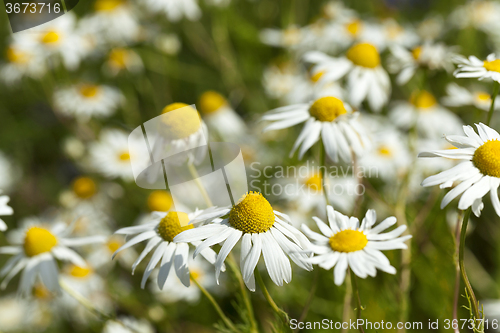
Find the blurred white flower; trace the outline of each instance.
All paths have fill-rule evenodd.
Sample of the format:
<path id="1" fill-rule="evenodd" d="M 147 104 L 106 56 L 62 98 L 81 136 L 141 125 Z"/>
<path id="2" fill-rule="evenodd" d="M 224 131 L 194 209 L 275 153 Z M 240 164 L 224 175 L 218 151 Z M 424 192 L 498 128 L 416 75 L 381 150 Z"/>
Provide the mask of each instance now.
<path id="1" fill-rule="evenodd" d="M 83 83 L 66 88 L 55 90 L 53 99 L 56 111 L 67 116 L 72 116 L 81 122 L 87 122 L 91 117 L 102 118 L 111 116 L 122 103 L 126 100 L 118 89 L 108 86 Z"/>
<path id="2" fill-rule="evenodd" d="M 336 81 L 347 75 L 347 90 L 350 103 L 355 107 L 359 107 L 364 100 L 367 100 L 369 105 L 375 112 L 379 112 L 384 105 L 388 102 L 391 89 L 390 79 L 387 73 L 382 67 L 379 53 L 376 47 L 368 43 L 359 43 L 348 49 L 344 57 L 332 58 L 321 52 L 309 52 L 304 55 L 304 60 L 314 64 L 312 73 L 324 72 L 319 83 L 327 83 Z"/>
<path id="3" fill-rule="evenodd" d="M 456 134 L 460 132 L 463 124 L 460 118 L 452 112 L 438 104 L 434 96 L 428 91 L 423 90 L 414 92 L 411 96 L 409 102 L 396 102 L 390 112 L 389 117 L 394 124 L 403 129 L 407 130 L 415 126 L 419 134 L 424 137 L 431 138 L 440 138 L 447 133 L 452 133 Z"/>
<path id="4" fill-rule="evenodd" d="M 468 89 L 460 86 L 455 83 L 450 83 L 446 88 L 447 96 L 442 98 L 442 104 L 451 107 L 473 106 L 477 108 L 488 112 L 491 105 L 491 95 L 487 92 L 482 90 L 476 89 Z M 495 104 L 495 110 L 500 110 L 500 103 L 496 103 Z M 495 100 L 498 102 L 498 96 Z"/>
<path id="5" fill-rule="evenodd" d="M 202 13 L 200 9 L 196 0 L 141 0 L 149 11 L 161 13 L 166 15 L 167 19 L 172 22 L 176 22 L 180 20 L 184 17 L 191 21 L 195 21 L 200 18 Z"/>
<path id="6" fill-rule="evenodd" d="M 134 318 L 130 317 L 119 317 L 118 319 L 119 321 L 112 320 L 108 320 L 104 326 L 102 333 L 135 333 L 139 332 L 144 333 L 154 333 L 155 331 L 154 327 L 145 319 L 138 320 Z"/>
<path id="7" fill-rule="evenodd" d="M 13 210 L 8 204 L 10 197 L 6 195 L 0 195 L 0 211 L 0 216 L 8 216 L 13 214 Z M 4 231 L 7 230 L 7 226 L 4 221 L 0 218 L 0 231 Z M 0 189 L 0 194 L 3 192 Z"/>

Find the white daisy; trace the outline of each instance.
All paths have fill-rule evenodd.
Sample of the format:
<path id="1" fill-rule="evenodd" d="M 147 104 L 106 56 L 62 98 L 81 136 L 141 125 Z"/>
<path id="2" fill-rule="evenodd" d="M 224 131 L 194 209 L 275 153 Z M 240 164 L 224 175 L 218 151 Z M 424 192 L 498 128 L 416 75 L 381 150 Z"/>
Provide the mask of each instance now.
<path id="1" fill-rule="evenodd" d="M 421 136 L 429 138 L 439 138 L 448 133 L 452 133 L 456 134 L 461 131 L 462 122 L 460 118 L 452 112 L 438 104 L 434 96 L 428 91 L 423 90 L 412 93 L 409 102 L 397 102 L 389 113 L 389 118 L 400 128 L 407 130 L 415 126 Z"/>
<path id="2" fill-rule="evenodd" d="M 87 54 L 90 49 L 88 44 L 82 36 L 75 31 L 75 26 L 76 18 L 73 13 L 69 13 L 34 28 L 16 33 L 13 46 L 15 49 L 18 42 L 21 47 L 24 45 L 31 45 L 33 52 L 48 60 L 47 64 L 53 65 L 58 63 L 58 55 L 62 58 L 64 66 L 70 70 L 76 69 L 83 57 Z"/>
<path id="3" fill-rule="evenodd" d="M 214 220 L 213 222 L 185 232 L 174 238 L 175 243 L 204 241 L 195 249 L 194 256 L 201 252 L 218 243 L 224 242 L 215 262 L 217 283 L 226 258 L 237 243 L 241 240 L 240 266 L 245 284 L 251 291 L 255 291 L 255 283 L 254 272 L 262 252 L 268 272 L 273 282 L 278 286 L 282 286 L 283 282 L 290 283 L 292 276 L 292 271 L 289 258 L 302 268 L 310 271 L 313 267 L 306 261 L 309 257 L 304 251 L 308 249 L 310 243 L 305 236 L 291 225 L 288 216 L 273 210 L 270 204 L 259 192 L 249 192 L 233 207 L 221 208 L 214 211 L 210 219 L 224 217 L 223 220 Z"/>
<path id="4" fill-rule="evenodd" d="M 98 38 L 98 42 L 105 46 L 112 44 L 122 44 L 136 41 L 139 39 L 141 29 L 136 17 L 136 11 L 127 0 L 97 0 L 94 4 L 95 13 L 83 18 L 80 22 L 80 26 L 89 33 L 91 33 Z"/>
<path id="5" fill-rule="evenodd" d="M 390 274 L 395 274 L 396 270 L 380 250 L 408 249 L 404 241 L 411 239 L 411 235 L 399 237 L 406 229 L 405 224 L 387 233 L 380 233 L 397 223 L 395 216 L 387 218 L 374 227 L 376 220 L 376 210 L 368 210 L 361 224 L 357 218 L 347 216 L 335 211 L 331 206 L 327 206 L 329 226 L 317 217 L 313 217 L 322 234 L 311 231 L 306 225 L 302 225 L 302 230 L 315 244 L 310 248 L 317 256 L 310 258 L 310 262 L 328 270 L 335 266 L 334 273 L 334 281 L 336 285 L 341 285 L 345 278 L 348 266 L 360 279 L 376 275 L 378 269 Z"/>
<path id="6" fill-rule="evenodd" d="M 420 38 L 425 41 L 432 41 L 437 39 L 442 36 L 445 30 L 445 23 L 443 19 L 440 15 L 435 14 L 431 14 L 431 15 L 419 22 L 416 31 Z"/>
<path id="7" fill-rule="evenodd" d="M 480 80 L 487 79 L 491 79 L 497 82 L 500 82 L 500 59 L 496 58 L 495 54 L 491 54 L 487 56 L 486 60 L 483 61 L 474 56 L 469 56 L 468 59 L 462 56 L 456 56 L 454 59 L 458 66 L 457 70 L 454 72 L 454 76 L 458 78 L 477 78 Z"/>
<path id="8" fill-rule="evenodd" d="M 294 64 L 290 62 L 282 62 L 282 63 L 270 65 L 264 69 L 263 73 L 262 82 L 267 95 L 273 98 L 279 99 L 283 98 L 288 95 L 295 85 L 296 79 L 298 76 L 299 72 Z"/>
<path id="9" fill-rule="evenodd" d="M 178 278 L 173 275 L 169 275 L 165 283 L 163 290 L 159 289 L 157 284 L 151 284 L 150 287 L 155 296 L 160 302 L 168 304 L 184 301 L 191 303 L 196 303 L 199 299 L 201 294 L 200 289 L 195 286 L 186 287 Z M 189 258 L 189 265 L 190 275 L 193 276 L 200 285 L 209 290 L 216 286 L 216 282 L 213 274 L 209 274 L 213 266 L 202 260 Z M 157 278 L 154 272 L 151 277 L 153 279 Z"/>
<path id="10" fill-rule="evenodd" d="M 82 122 L 88 121 L 91 117 L 102 118 L 111 116 L 124 101 L 124 97 L 118 89 L 106 85 L 84 84 L 80 84 L 54 91 L 54 105 L 57 111 L 68 116 L 73 116 Z"/>
<path id="11" fill-rule="evenodd" d="M 287 104 L 293 104 L 306 103 L 321 97 L 330 96 L 336 97 L 343 100 L 346 96 L 346 93 L 339 82 L 320 83 L 320 80 L 324 73 L 323 72 L 319 72 L 313 75 L 301 73 L 294 78 L 293 86 L 289 92 L 289 93 L 284 96 L 284 102 Z"/>
<path id="12" fill-rule="evenodd" d="M 108 178 L 115 178 L 119 177 L 127 181 L 133 180 L 133 175 L 131 163 L 142 163 L 149 160 L 149 156 L 148 151 L 143 149 L 143 141 L 135 141 L 133 137 L 129 142 L 129 135 L 122 130 L 114 129 L 106 129 L 101 132 L 99 141 L 91 144 L 89 148 L 90 156 L 90 162 L 94 169 L 101 173 Z M 130 159 L 134 156 L 133 160 Z"/>
<path id="13" fill-rule="evenodd" d="M 282 47 L 290 49 L 297 49 L 297 48 L 304 37 L 302 31 L 298 26 L 292 25 L 283 30 L 277 29 L 270 29 L 272 28 L 265 29 L 260 32 L 260 39 L 264 44 L 277 47 Z"/>
<path id="14" fill-rule="evenodd" d="M 10 197 L 6 195 L 0 195 L 0 211 L 0 216 L 8 216 L 13 214 L 13 210 L 8 204 Z M 0 231 L 4 231 L 7 230 L 7 226 L 4 221 L 0 218 Z M 0 194 L 3 192 L 0 189 Z"/>
<path id="15" fill-rule="evenodd" d="M 414 75 L 419 67 L 425 67 L 431 70 L 439 70 L 443 69 L 449 72 L 453 71 L 453 66 L 452 59 L 455 54 L 453 47 L 449 47 L 442 43 L 435 43 L 427 41 L 423 44 L 415 47 L 410 50 L 398 45 L 394 45 L 390 47 L 391 55 L 388 59 L 388 68 L 391 73 L 397 73 L 396 82 L 400 85 L 406 84 Z"/>
<path id="16" fill-rule="evenodd" d="M 248 128 L 243 120 L 229 104 L 227 100 L 220 94 L 214 91 L 206 91 L 199 97 L 199 109 L 203 117 L 209 128 L 214 129 L 223 140 L 227 142 L 232 142 L 236 140 L 240 137 L 244 137 L 247 132 L 248 134 Z"/>
<path id="17" fill-rule="evenodd" d="M 82 257 L 69 247 L 82 246 L 95 243 L 104 242 L 103 237 L 99 236 L 76 238 L 67 238 L 73 229 L 73 225 L 68 226 L 64 223 L 59 222 L 49 226 L 43 225 L 37 225 L 29 227 L 24 234 L 24 238 L 21 243 L 14 246 L 0 247 L 0 254 L 10 254 L 15 255 L 7 261 L 0 272 L 0 277 L 5 277 L 0 287 L 4 289 L 13 277 L 23 270 L 19 286 L 19 292 L 23 295 L 29 295 L 38 275 L 48 290 L 55 292 L 59 291 L 58 269 L 56 259 L 69 261 L 78 266 L 86 267 L 86 264 Z"/>
<path id="18" fill-rule="evenodd" d="M 440 185 L 440 188 L 448 188 L 453 186 L 454 182 L 461 182 L 447 193 L 444 197 L 441 203 L 441 209 L 454 199 L 461 195 L 458 205 L 459 209 L 464 210 L 471 207 L 475 215 L 479 217 L 483 206 L 482 197 L 489 192 L 492 204 L 498 216 L 500 216 L 500 202 L 497 191 L 500 184 L 500 159 L 498 158 L 500 150 L 500 136 L 497 131 L 481 123 L 476 124 L 478 135 L 471 126 L 463 126 L 466 136 L 452 135 L 446 136 L 446 140 L 458 149 L 439 150 L 419 153 L 419 157 L 444 157 L 459 160 L 465 160 L 452 168 L 433 176 L 429 177 L 422 182 L 422 186 L 429 186 Z"/>
<path id="19" fill-rule="evenodd" d="M 500 28 L 500 5 L 494 1 L 473 0 L 462 6 L 457 7 L 449 16 L 449 23 L 453 26 L 462 29 L 466 28 L 470 26 L 483 31 L 486 33 L 493 34 L 498 32 L 498 28 Z"/>
<path id="20" fill-rule="evenodd" d="M 50 321 L 40 308 L 31 300 L 20 298 L 13 294 L 8 295 L 0 298 L 0 331 L 6 333 L 13 332 L 31 332 L 46 329 Z"/>
<path id="21" fill-rule="evenodd" d="M 172 266 L 174 267 L 176 275 L 186 287 L 190 287 L 190 273 L 188 265 L 189 250 L 189 246 L 188 242 L 172 242 L 175 236 L 193 228 L 192 220 L 203 220 L 206 216 L 210 217 L 213 212 L 213 208 L 203 211 L 197 211 L 189 214 L 182 212 L 154 212 L 151 219 L 152 221 L 143 225 L 128 227 L 117 230 L 115 234 L 132 235 L 136 235 L 122 246 L 114 253 L 113 258 L 121 251 L 146 240 L 149 240 L 145 248 L 132 266 L 132 274 L 143 259 L 154 249 L 155 249 L 144 273 L 141 284 L 141 288 L 144 288 L 148 278 L 156 266 L 160 263 L 160 268 L 157 281 L 159 288 L 163 289 Z M 215 263 L 216 255 L 212 249 L 206 248 L 200 254 L 211 263 Z"/>
<path id="22" fill-rule="evenodd" d="M 450 83 L 446 88 L 447 96 L 442 98 L 442 103 L 447 106 L 453 107 L 472 106 L 485 111 L 489 111 L 491 104 L 491 95 L 487 92 L 483 90 L 477 89 L 468 89 L 460 86 L 454 83 Z M 495 110 L 500 110 L 500 103 L 495 103 Z M 499 100 L 497 96 L 496 101 Z"/>
<path id="23" fill-rule="evenodd" d="M 347 90 L 349 94 L 349 99 L 354 107 L 358 107 L 366 99 L 373 111 L 379 112 L 388 101 L 391 90 L 391 86 L 389 77 L 387 73 L 382 67 L 379 53 L 376 47 L 368 43 L 358 43 L 347 50 L 345 57 L 335 58 L 330 57 L 323 53 L 319 52 L 309 52 L 304 55 L 305 60 L 314 64 L 313 73 L 324 72 L 319 83 L 336 81 L 347 75 Z"/>
<path id="24" fill-rule="evenodd" d="M 202 13 L 200 9 L 196 0 L 142 0 L 144 4 L 150 11 L 154 12 L 158 12 L 162 13 L 166 15 L 168 20 L 172 22 L 176 22 L 180 20 L 184 17 L 192 21 L 196 21 L 200 18 Z"/>
<path id="25" fill-rule="evenodd" d="M 282 107 L 273 110 L 265 114 L 261 119 L 267 121 L 273 121 L 273 123 L 264 128 L 263 132 L 287 128 L 303 122 L 306 122 L 292 149 L 290 155 L 291 157 L 300 145 L 299 155 L 299 159 L 321 138 L 324 145 L 326 153 L 333 162 L 338 162 L 339 158 L 347 162 L 351 161 L 353 151 L 357 155 L 361 155 L 364 150 L 368 145 L 368 140 L 363 129 L 356 119 L 358 115 L 357 111 L 353 113 L 351 107 L 336 97 L 327 96 L 329 97 L 322 97 L 313 102 L 306 104 L 300 104 Z"/>
<path id="26" fill-rule="evenodd" d="M 25 76 L 38 79 L 46 72 L 46 67 L 43 56 L 35 51 L 32 47 L 22 45 L 23 38 L 19 38 L 16 33 L 13 37 L 14 40 L 19 40 L 18 42 L 14 41 L 6 50 L 6 62 L 1 65 L 0 70 L 0 78 L 6 83 L 10 85 L 19 82 L 20 79 Z"/>
<path id="27" fill-rule="evenodd" d="M 91 266 L 97 269 L 106 268 L 103 270 L 112 269 L 117 262 L 123 267 L 129 267 L 133 264 L 137 257 L 137 253 L 132 249 L 128 249 L 118 254 L 118 255 L 114 258 L 118 260 L 108 260 L 119 248 L 125 244 L 125 241 L 123 240 L 123 236 L 113 235 L 108 237 L 105 243 L 94 246 L 92 251 L 88 254 L 87 260 Z"/>
<path id="28" fill-rule="evenodd" d="M 123 48 L 112 48 L 109 53 L 106 61 L 103 66 L 103 72 L 110 76 L 117 76 L 120 72 L 125 71 L 132 73 L 138 73 L 142 71 L 144 67 L 142 60 L 136 52 L 131 49 Z"/>

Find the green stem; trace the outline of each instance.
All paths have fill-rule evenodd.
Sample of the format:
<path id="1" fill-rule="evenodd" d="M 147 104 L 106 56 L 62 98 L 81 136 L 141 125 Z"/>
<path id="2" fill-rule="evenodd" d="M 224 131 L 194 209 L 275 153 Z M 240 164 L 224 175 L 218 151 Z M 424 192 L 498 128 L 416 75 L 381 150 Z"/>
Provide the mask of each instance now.
<path id="1" fill-rule="evenodd" d="M 277 315 L 278 315 L 284 320 L 285 324 L 289 324 L 289 317 L 287 313 L 277 306 L 277 305 L 272 298 L 265 285 L 261 275 L 257 267 L 255 270 L 255 276 L 261 290 L 266 300 L 273 309 Z"/>
<path id="2" fill-rule="evenodd" d="M 204 200 L 208 208 L 213 206 L 213 204 L 205 188 L 200 179 L 200 177 L 194 165 L 194 163 L 188 163 L 188 168 L 191 175 L 203 197 Z"/>
<path id="3" fill-rule="evenodd" d="M 357 302 L 356 315 L 356 320 L 361 319 L 361 312 L 363 309 L 361 303 L 361 301 L 358 287 L 356 277 L 353 271 L 351 269 L 350 273 L 351 281 L 353 292 Z M 364 333 L 363 327 L 360 325 L 358 325 L 360 333 Z"/>
<path id="4" fill-rule="evenodd" d="M 240 289 L 246 309 L 248 313 L 249 318 L 251 327 L 251 332 L 258 332 L 257 322 L 256 321 L 250 296 L 248 292 L 244 283 L 243 278 L 241 274 L 231 253 L 230 252 L 227 262 L 231 270 L 237 279 L 238 280 Z"/>
<path id="5" fill-rule="evenodd" d="M 487 118 L 486 125 L 490 126 L 489 125 L 492 118 L 492 116 L 494 112 L 495 101 L 500 89 L 500 85 L 499 83 L 495 81 L 493 87 L 493 92 L 491 96 L 491 103 L 489 111 Z"/>
<path id="6" fill-rule="evenodd" d="M 350 279 L 345 279 L 346 290 L 344 298 L 343 307 L 342 322 L 348 322 L 350 318 L 351 307 L 352 293 L 352 284 Z M 347 333 L 349 329 L 343 327 L 341 332 L 343 333 Z M 350 272 L 350 270 L 348 267 L 348 272 Z"/>
<path id="7" fill-rule="evenodd" d="M 228 328 L 235 332 L 240 332 L 234 325 L 230 319 L 226 317 L 226 316 L 216 301 L 210 293 L 202 286 L 199 283 L 195 278 L 191 272 L 190 274 L 190 278 L 207 298 L 210 302 L 222 320 Z"/>
<path id="8" fill-rule="evenodd" d="M 467 275 L 464 264 L 464 252 L 466 235 L 467 227 L 472 208 L 470 208 L 465 211 L 464 218 L 462 223 L 460 239 L 459 256 L 459 261 L 460 271 L 468 294 L 471 299 L 473 309 L 474 319 L 482 319 L 480 314 L 477 300 Z"/>

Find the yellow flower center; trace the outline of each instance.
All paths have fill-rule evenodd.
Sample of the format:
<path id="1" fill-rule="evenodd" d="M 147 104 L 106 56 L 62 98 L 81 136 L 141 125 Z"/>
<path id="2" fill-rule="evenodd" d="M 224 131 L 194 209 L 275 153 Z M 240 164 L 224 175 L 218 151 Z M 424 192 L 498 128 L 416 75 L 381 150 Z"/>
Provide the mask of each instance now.
<path id="1" fill-rule="evenodd" d="M 480 170 L 482 174 L 494 177 L 500 178 L 500 141 L 495 139 L 486 142 L 478 148 L 476 150 L 473 156 L 472 161 L 475 166 Z"/>
<path id="2" fill-rule="evenodd" d="M 390 148 L 386 146 L 382 145 L 384 146 L 380 146 L 378 149 L 379 154 L 385 157 L 390 157 L 392 156 L 392 152 Z"/>
<path id="3" fill-rule="evenodd" d="M 410 103 L 414 105 L 416 107 L 422 109 L 426 109 L 434 106 L 438 103 L 437 102 L 434 96 L 430 93 L 427 91 L 423 90 L 421 91 L 412 93 L 411 97 L 410 98 Z"/>
<path id="4" fill-rule="evenodd" d="M 124 69 L 126 68 L 129 57 L 128 52 L 130 52 L 125 49 L 121 48 L 115 48 L 110 52 L 109 57 L 109 61 L 112 65 L 112 66 L 116 67 L 120 69 Z"/>
<path id="5" fill-rule="evenodd" d="M 273 209 L 268 201 L 263 197 L 261 193 L 255 192 L 247 192 L 231 210 L 229 216 L 229 223 L 235 228 L 246 233 L 262 233 L 268 231 L 273 225 L 275 221 L 275 217 Z"/>
<path id="6" fill-rule="evenodd" d="M 322 177 L 320 173 L 316 173 L 305 181 L 305 185 L 310 189 L 317 191 L 320 191 L 322 188 Z"/>
<path id="7" fill-rule="evenodd" d="M 26 233 L 24 243 L 24 251 L 27 256 L 32 257 L 43 253 L 48 252 L 57 244 L 57 239 L 51 232 L 46 229 L 39 227 L 31 227 Z"/>
<path id="8" fill-rule="evenodd" d="M 86 268 L 77 266 L 75 265 L 71 265 L 71 266 L 69 269 L 69 274 L 74 277 L 79 278 L 84 278 L 88 276 L 93 271 L 89 268 Z"/>
<path id="9" fill-rule="evenodd" d="M 330 246 L 334 251 L 341 252 L 352 252 L 359 251 L 365 248 L 368 242 L 368 240 L 364 233 L 360 231 L 347 229 L 339 232 L 330 237 L 329 242 Z"/>
<path id="10" fill-rule="evenodd" d="M 170 112 L 181 108 L 188 107 L 187 109 L 182 112 L 177 112 L 168 116 L 161 119 L 166 127 L 166 130 L 173 139 L 178 139 L 185 138 L 199 130 L 201 126 L 200 118 L 198 113 L 195 109 L 184 103 L 173 103 L 168 105 L 162 110 L 162 114 L 167 114 Z"/>
<path id="11" fill-rule="evenodd" d="M 99 87 L 95 85 L 85 84 L 80 87 L 79 91 L 81 95 L 87 98 L 91 98 L 95 97 L 98 93 L 99 91 Z"/>
<path id="12" fill-rule="evenodd" d="M 192 229 L 195 227 L 189 224 L 189 218 L 187 214 L 183 212 L 169 212 L 160 222 L 157 229 L 159 235 L 166 241 L 172 242 L 175 236 L 182 232 L 186 230 Z"/>
<path id="13" fill-rule="evenodd" d="M 500 59 L 495 59 L 497 60 L 489 61 L 484 61 L 484 68 L 489 71 L 500 72 Z"/>
<path id="14" fill-rule="evenodd" d="M 20 64 L 24 64 L 28 62 L 29 58 L 29 56 L 25 53 L 15 49 L 11 47 L 9 47 L 6 52 L 7 60 L 8 58 L 9 62 Z"/>
<path id="15" fill-rule="evenodd" d="M 310 79 L 313 83 L 317 83 L 320 80 L 324 73 L 324 71 L 320 71 L 315 74 L 311 76 L 310 75 Z"/>
<path id="16" fill-rule="evenodd" d="M 42 38 L 42 43 L 47 44 L 53 44 L 57 42 L 58 42 L 60 37 L 58 33 L 54 31 L 48 31 Z"/>
<path id="17" fill-rule="evenodd" d="M 39 298 L 37 299 L 47 300 L 52 298 L 52 295 L 50 291 L 42 284 L 41 283 L 37 283 L 33 288 L 32 292 L 34 297 Z"/>
<path id="18" fill-rule="evenodd" d="M 189 273 L 190 271 L 191 279 L 195 278 L 194 279 L 197 281 L 200 280 L 198 279 L 204 275 L 204 274 L 202 270 L 195 269 L 191 269 L 191 267 Z"/>
<path id="19" fill-rule="evenodd" d="M 345 27 L 349 34 L 353 36 L 354 37 L 358 35 L 361 30 L 362 26 L 362 22 L 360 20 L 356 19 L 346 24 Z"/>
<path id="20" fill-rule="evenodd" d="M 292 46 L 296 44 L 300 41 L 300 31 L 298 28 L 294 27 L 290 27 L 285 30 L 284 29 L 283 38 L 283 43 L 288 46 Z"/>
<path id="21" fill-rule="evenodd" d="M 477 92 L 475 96 L 478 101 L 482 102 L 489 101 L 491 98 L 490 94 L 489 94 L 485 92 Z"/>
<path id="22" fill-rule="evenodd" d="M 112 11 L 126 2 L 122 0 L 99 0 L 95 2 L 94 7 L 96 11 Z"/>
<path id="23" fill-rule="evenodd" d="M 412 52 L 411 52 L 413 57 L 415 60 L 419 60 L 420 57 L 422 52 L 422 47 L 420 46 L 413 48 Z"/>
<path id="24" fill-rule="evenodd" d="M 151 193 L 148 197 L 147 202 L 148 208 L 152 211 L 158 211 L 165 212 L 171 209 L 172 205 L 173 205 L 173 201 L 172 197 L 169 192 L 160 190 L 156 190 Z"/>
<path id="25" fill-rule="evenodd" d="M 227 104 L 226 99 L 220 94 L 214 91 L 207 91 L 201 95 L 199 102 L 200 111 L 205 114 L 210 114 L 214 113 L 220 109 Z"/>
<path id="26" fill-rule="evenodd" d="M 367 68 L 375 68 L 380 65 L 380 56 L 376 48 L 372 44 L 366 43 L 360 43 L 355 45 L 348 49 L 346 53 L 346 57 L 356 65 Z"/>
<path id="27" fill-rule="evenodd" d="M 124 152 L 122 153 L 118 156 L 120 161 L 129 161 L 130 159 L 130 154 L 128 152 Z"/>
<path id="28" fill-rule="evenodd" d="M 320 121 L 325 122 L 330 122 L 334 120 L 338 117 L 342 115 L 347 113 L 343 102 L 339 99 L 335 97 L 328 96 L 317 99 L 310 107 L 309 110 L 310 115 Z"/>
<path id="29" fill-rule="evenodd" d="M 96 185 L 94 181 L 90 178 L 88 177 L 78 177 L 73 183 L 73 191 L 79 198 L 83 199 L 87 199 L 93 196 L 96 192 Z"/>
<path id="30" fill-rule="evenodd" d="M 124 243 L 120 241 L 115 239 L 110 239 L 106 244 L 106 245 L 111 253 L 113 253 L 117 251 L 123 244 Z"/>

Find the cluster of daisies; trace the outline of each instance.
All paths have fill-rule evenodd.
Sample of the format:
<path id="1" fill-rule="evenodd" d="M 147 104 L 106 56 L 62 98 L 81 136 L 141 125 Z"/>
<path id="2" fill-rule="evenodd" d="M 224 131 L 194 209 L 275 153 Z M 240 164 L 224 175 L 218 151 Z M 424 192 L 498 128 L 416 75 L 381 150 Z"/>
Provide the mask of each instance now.
<path id="1" fill-rule="evenodd" d="M 323 15 L 308 25 L 260 31 L 260 41 L 266 45 L 282 49 L 286 55 L 265 68 L 262 75 L 263 89 L 276 107 L 254 119 L 243 117 L 240 109 L 241 91 L 227 92 L 226 96 L 212 89 L 202 92 L 194 106 L 179 102 L 161 105 L 156 118 L 168 131 L 145 147 L 144 139 L 130 134 L 129 128 L 137 126 L 142 136 L 141 115 L 135 106 L 146 90 L 154 97 L 154 87 L 146 74 L 149 70 L 163 75 L 164 58 L 174 59 L 181 49 L 179 35 L 159 33 L 160 28 L 142 25 L 155 14 L 175 24 L 183 18 L 195 22 L 203 16 L 196 0 L 142 0 L 138 4 L 123 0 L 95 0 L 91 13 L 78 18 L 72 12 L 24 33 L 15 33 L 7 45 L 5 61 L 0 64 L 0 80 L 13 88 L 31 80 L 39 83 L 58 121 L 73 129 L 59 147 L 78 172 L 59 195 L 59 206 L 35 217 L 21 218 L 17 229 L 8 230 L 12 216 L 0 221 L 0 230 L 10 245 L 0 247 L 0 254 L 10 256 L 0 270 L 1 288 L 6 289 L 11 280 L 19 276 L 19 293 L 33 302 L 8 296 L 0 298 L 0 331 L 13 331 L 31 327 L 46 328 L 52 324 L 47 313 L 69 317 L 83 325 L 95 318 L 90 310 L 106 314 L 115 312 L 114 300 L 137 286 L 125 282 L 113 296 L 106 279 L 117 264 L 123 270 L 141 271 L 140 288 L 147 288 L 159 303 L 197 302 L 202 293 L 224 294 L 226 264 L 238 267 L 243 283 L 249 291 L 257 291 L 263 270 L 277 287 L 290 283 L 295 266 L 307 272 L 319 268 L 332 272 L 332 282 L 340 287 L 351 273 L 360 278 L 375 277 L 378 271 L 394 275 L 398 272 L 383 251 L 407 249 L 410 238 L 406 224 L 384 211 L 379 223 L 374 208 L 360 214 L 364 198 L 371 195 L 358 191 L 377 182 L 378 201 L 398 202 L 402 186 L 408 189 L 407 205 L 428 195 L 424 187 L 451 188 L 442 199 L 441 209 L 458 198 L 458 210 L 471 210 L 478 218 L 485 205 L 482 198 L 489 194 L 492 207 L 500 217 L 500 134 L 488 125 L 500 106 L 496 101 L 500 82 L 500 59 L 493 53 L 483 59 L 458 55 L 459 49 L 444 42 L 448 33 L 471 27 L 484 32 L 494 46 L 500 48 L 500 6 L 492 1 L 473 1 L 453 11 L 448 19 L 430 16 L 417 26 L 403 25 L 392 19 L 368 20 L 339 2 L 331 2 L 322 7 Z M 271 194 L 251 186 L 231 205 L 212 206 L 209 196 L 211 182 L 201 181 L 183 191 L 153 190 L 141 196 L 136 185 L 140 183 L 137 161 L 148 161 L 159 155 L 176 156 L 174 164 L 192 173 L 209 153 L 202 148 L 215 141 L 236 142 L 248 171 L 256 163 L 263 168 L 288 162 L 307 169 L 307 173 L 271 180 L 276 185 L 292 189 L 291 193 Z M 15 215 L 9 202 L 23 176 L 14 159 L 0 152 L 0 217 Z M 131 317 L 113 317 L 104 324 L 103 332 L 154 332 L 151 323 Z M 465 125 L 458 111 L 473 108 L 483 111 L 475 128 Z M 159 323 L 167 317 L 163 307 L 148 307 L 148 318 Z M 138 215 L 121 222 L 137 196 L 143 197 Z M 438 77 L 448 77 L 445 97 L 429 82 Z M 157 163 L 140 176 L 146 181 L 156 182 L 154 172 L 166 167 Z M 228 7 L 230 0 L 207 0 L 209 6 Z M 477 78 L 472 85 L 462 86 L 451 78 Z M 96 67 L 95 75 L 82 75 L 86 67 Z M 56 80 L 61 71 L 73 79 Z M 319 164 L 323 169 L 310 168 L 310 161 Z M 139 49 L 141 45 L 154 45 L 153 49 Z M 347 170 L 333 175 L 332 168 Z"/>

